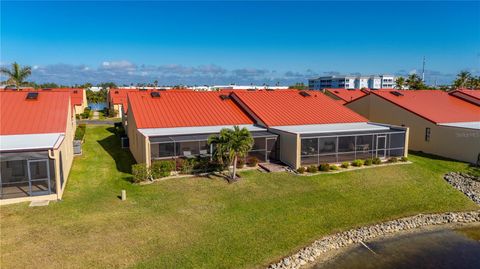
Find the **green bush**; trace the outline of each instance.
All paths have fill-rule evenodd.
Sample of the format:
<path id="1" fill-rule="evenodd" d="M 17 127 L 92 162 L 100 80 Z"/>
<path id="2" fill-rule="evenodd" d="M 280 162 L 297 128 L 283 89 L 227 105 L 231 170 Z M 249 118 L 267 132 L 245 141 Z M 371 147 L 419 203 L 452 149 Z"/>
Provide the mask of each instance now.
<path id="1" fill-rule="evenodd" d="M 76 130 L 75 133 L 75 140 L 83 140 L 84 136 L 85 136 L 86 126 L 85 124 L 82 124 L 78 125 Z"/>
<path id="2" fill-rule="evenodd" d="M 298 173 L 303 174 L 304 174 L 306 170 L 305 167 L 299 167 L 297 170 Z"/>
<path id="3" fill-rule="evenodd" d="M 189 174 L 193 172 L 194 168 L 197 164 L 197 160 L 195 159 L 177 159 L 182 161 L 181 162 L 180 166 L 179 166 L 177 161 L 177 170 L 182 174 Z"/>
<path id="4" fill-rule="evenodd" d="M 243 158 L 239 158 L 237 161 L 237 168 L 239 169 L 243 168 L 245 164 L 245 160 Z"/>
<path id="5" fill-rule="evenodd" d="M 308 165 L 307 172 L 311 173 L 315 173 L 318 172 L 318 167 L 315 165 L 310 165 L 309 167 Z"/>
<path id="6" fill-rule="evenodd" d="M 319 166 L 319 170 L 324 172 L 328 172 L 331 168 L 329 164 L 327 162 L 326 164 L 322 164 Z"/>
<path id="7" fill-rule="evenodd" d="M 371 166 L 373 164 L 373 160 L 371 159 L 367 159 L 364 161 L 364 165 L 367 166 Z"/>
<path id="8" fill-rule="evenodd" d="M 388 159 L 389 164 L 390 163 L 394 163 L 398 162 L 398 158 L 396 157 L 392 157 Z"/>
<path id="9" fill-rule="evenodd" d="M 352 166 L 359 167 L 363 166 L 364 163 L 363 160 L 358 159 L 351 162 L 351 164 Z"/>
<path id="10" fill-rule="evenodd" d="M 373 163 L 373 164 L 377 165 L 382 163 L 381 159 L 377 157 L 375 157 L 375 159 L 374 157 L 372 161 Z"/>
<path id="11" fill-rule="evenodd" d="M 132 164 L 132 169 L 133 181 L 137 183 L 140 182 L 146 181 L 150 179 L 150 172 L 146 164 L 134 164 L 133 166 Z"/>
<path id="12" fill-rule="evenodd" d="M 347 162 L 343 162 L 341 165 L 342 168 L 349 168 L 350 164 Z"/>
<path id="13" fill-rule="evenodd" d="M 335 165 L 330 165 L 330 170 L 336 171 L 334 170 L 339 170 L 339 166 Z"/>
<path id="14" fill-rule="evenodd" d="M 400 160 L 403 162 L 407 162 L 408 161 L 408 157 L 404 156 L 402 156 Z"/>
<path id="15" fill-rule="evenodd" d="M 153 179 L 156 179 L 164 177 L 170 176 L 175 167 L 175 165 L 174 161 L 167 160 L 165 161 L 154 161 L 151 166 L 150 171 L 151 169 L 151 174 Z"/>
<path id="16" fill-rule="evenodd" d="M 251 167 L 255 167 L 259 162 L 258 158 L 254 157 L 250 157 L 247 162 L 248 166 Z"/>

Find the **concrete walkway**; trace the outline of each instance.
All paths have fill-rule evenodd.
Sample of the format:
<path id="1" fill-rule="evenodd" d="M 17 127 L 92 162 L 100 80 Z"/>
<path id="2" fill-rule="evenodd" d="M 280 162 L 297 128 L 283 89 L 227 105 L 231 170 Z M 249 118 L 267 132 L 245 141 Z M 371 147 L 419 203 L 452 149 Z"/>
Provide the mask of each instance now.
<path id="1" fill-rule="evenodd" d="M 98 120 L 99 118 L 99 112 L 97 111 L 93 111 L 92 120 Z"/>

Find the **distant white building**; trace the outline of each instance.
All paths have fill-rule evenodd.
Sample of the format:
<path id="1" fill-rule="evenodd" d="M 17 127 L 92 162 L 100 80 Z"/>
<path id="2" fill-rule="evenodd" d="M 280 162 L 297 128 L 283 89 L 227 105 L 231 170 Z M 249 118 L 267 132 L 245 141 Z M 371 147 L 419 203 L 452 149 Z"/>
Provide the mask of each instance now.
<path id="1" fill-rule="evenodd" d="M 324 76 L 308 80 L 309 89 L 315 90 L 319 90 L 327 88 L 336 88 L 355 89 L 368 88 L 372 89 L 391 88 L 395 88 L 395 77 L 391 75 L 375 75 L 371 76 Z"/>

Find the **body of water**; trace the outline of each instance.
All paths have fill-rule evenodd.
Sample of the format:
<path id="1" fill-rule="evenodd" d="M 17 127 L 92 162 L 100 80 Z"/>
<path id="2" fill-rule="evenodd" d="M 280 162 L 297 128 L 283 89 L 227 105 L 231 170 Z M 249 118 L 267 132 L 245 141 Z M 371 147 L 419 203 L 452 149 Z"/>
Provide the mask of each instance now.
<path id="1" fill-rule="evenodd" d="M 450 229 L 439 230 L 402 235 L 395 237 L 366 243 L 376 254 L 374 254 L 363 246 L 358 246 L 339 255 L 330 261 L 325 263 L 314 266 L 315 269 L 338 269 L 342 268 L 355 269 L 413 269 L 450 269 L 454 268 L 469 269 L 480 269 L 480 226 L 473 226 L 475 227 L 463 228 L 454 230 Z"/>
<path id="2" fill-rule="evenodd" d="M 101 102 L 103 103 L 89 103 L 88 106 L 89 108 L 90 106 L 91 110 L 97 111 L 101 111 L 105 109 L 107 107 L 107 103 L 105 102 Z"/>

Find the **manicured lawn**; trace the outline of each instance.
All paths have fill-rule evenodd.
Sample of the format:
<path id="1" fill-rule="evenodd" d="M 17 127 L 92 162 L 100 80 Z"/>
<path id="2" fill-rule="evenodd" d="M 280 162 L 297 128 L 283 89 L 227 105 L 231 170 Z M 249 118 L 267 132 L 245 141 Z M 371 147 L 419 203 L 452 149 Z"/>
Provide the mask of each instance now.
<path id="1" fill-rule="evenodd" d="M 128 152 L 119 148 L 119 140 L 104 126 L 87 126 L 83 156 L 75 159 L 63 201 L 51 203 L 48 207 L 29 208 L 27 203 L 0 207 L 1 235 L 1 268 L 97 267 L 184 268 L 243 268 L 262 267 L 324 235 L 362 225 L 424 212 L 458 211 L 480 209 L 475 204 L 444 182 L 442 175 L 449 171 L 466 171 L 467 164 L 410 155 L 413 164 L 374 168 L 343 173 L 308 177 L 295 176 L 287 173 L 265 174 L 254 171 L 244 172 L 239 182 L 230 185 L 218 178 L 204 178 L 169 180 L 145 186 L 132 185 L 129 181 L 132 159 Z M 127 201 L 123 202 L 117 198 L 122 188 L 127 190 Z"/>

